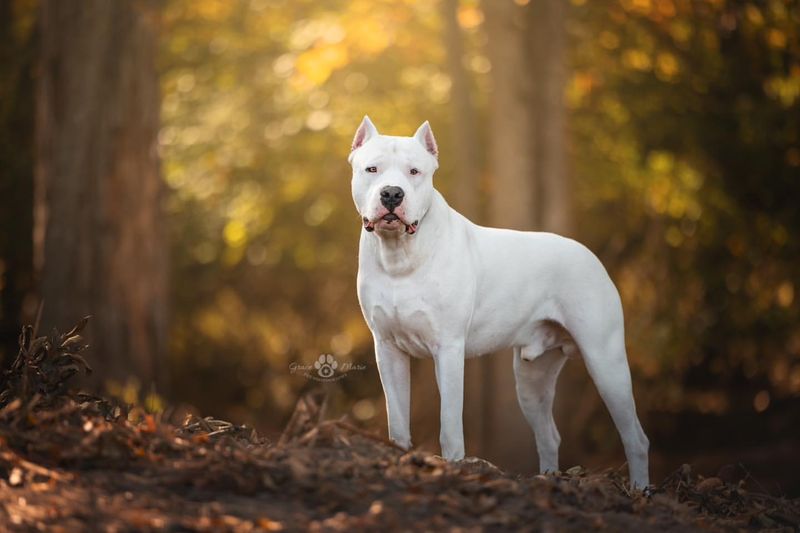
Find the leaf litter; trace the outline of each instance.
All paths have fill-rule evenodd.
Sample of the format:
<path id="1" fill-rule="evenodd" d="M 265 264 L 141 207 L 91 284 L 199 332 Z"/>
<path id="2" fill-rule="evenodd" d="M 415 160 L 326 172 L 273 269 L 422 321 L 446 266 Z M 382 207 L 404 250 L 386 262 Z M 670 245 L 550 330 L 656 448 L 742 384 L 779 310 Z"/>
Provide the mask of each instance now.
<path id="1" fill-rule="evenodd" d="M 36 337 L 32 327 L 23 328 L 18 356 L 0 380 L 0 525 L 12 531 L 254 531 L 377 531 L 381 530 L 524 531 L 681 531 L 800 530 L 800 500 L 773 496 L 750 489 L 750 479 L 742 468 L 723 469 L 718 476 L 703 478 L 684 465 L 647 493 L 630 491 L 620 469 L 591 473 L 578 466 L 554 475 L 525 477 L 509 475 L 488 462 L 474 457 L 454 464 L 421 450 L 404 451 L 378 434 L 361 429 L 344 419 L 324 420 L 324 392 L 314 391 L 301 398 L 278 443 L 260 437 L 254 429 L 210 417 L 188 416 L 181 424 L 112 400 L 70 390 L 69 379 L 91 369 L 80 354 L 86 347 L 80 335 L 85 319 L 67 333 Z"/>

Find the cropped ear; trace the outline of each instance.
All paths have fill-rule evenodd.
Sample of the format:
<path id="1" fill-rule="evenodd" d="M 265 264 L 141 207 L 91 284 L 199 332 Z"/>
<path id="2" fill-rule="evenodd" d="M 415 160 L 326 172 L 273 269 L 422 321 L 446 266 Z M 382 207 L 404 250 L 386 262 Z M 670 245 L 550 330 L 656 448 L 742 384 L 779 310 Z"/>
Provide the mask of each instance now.
<path id="1" fill-rule="evenodd" d="M 418 129 L 413 137 L 418 140 L 428 152 L 438 159 L 438 147 L 430 125 L 428 121 L 425 121 Z"/>
<path id="2" fill-rule="evenodd" d="M 360 147 L 373 137 L 379 135 L 378 131 L 368 116 L 365 115 L 355 134 L 351 148 L 351 152 Z"/>

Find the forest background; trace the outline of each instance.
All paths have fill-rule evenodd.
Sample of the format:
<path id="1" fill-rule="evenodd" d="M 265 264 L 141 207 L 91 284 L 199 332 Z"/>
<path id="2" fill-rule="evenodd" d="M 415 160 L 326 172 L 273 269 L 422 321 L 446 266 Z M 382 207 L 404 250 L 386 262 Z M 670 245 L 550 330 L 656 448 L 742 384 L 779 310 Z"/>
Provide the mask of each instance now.
<path id="1" fill-rule="evenodd" d="M 0 356 L 6 365 L 14 355 L 20 325 L 34 322 L 42 301 L 42 328 L 64 327 L 91 313 L 91 361 L 96 371 L 90 385 L 156 410 L 180 404 L 278 434 L 301 391 L 320 385 L 330 392 L 330 417 L 347 413 L 365 427 L 384 429 L 385 418 L 370 336 L 357 305 L 355 281 L 359 221 L 350 197 L 347 157 L 354 129 L 367 113 L 384 133 L 408 136 L 424 119 L 431 122 L 442 152 L 435 183 L 452 205 L 480 224 L 559 232 L 581 240 L 601 258 L 622 294 L 637 405 L 652 444 L 655 479 L 686 461 L 710 473 L 728 463 L 741 464 L 772 490 L 799 494 L 800 466 L 795 453 L 800 440 L 800 328 L 800 5 L 794 0 L 516 0 L 326 0 L 118 0 L 0 0 Z M 509 354 L 469 362 L 466 410 L 467 454 L 486 457 L 511 471 L 530 473 L 536 466 L 533 439 L 516 405 Z M 618 438 L 580 360 L 574 360 L 560 379 L 556 418 L 563 438 L 562 465 L 617 466 L 624 460 Z M 438 404 L 430 361 L 414 361 L 414 442 L 437 450 Z M 322 353 L 367 367 L 322 386 L 289 369 L 292 363 L 312 364 Z"/>

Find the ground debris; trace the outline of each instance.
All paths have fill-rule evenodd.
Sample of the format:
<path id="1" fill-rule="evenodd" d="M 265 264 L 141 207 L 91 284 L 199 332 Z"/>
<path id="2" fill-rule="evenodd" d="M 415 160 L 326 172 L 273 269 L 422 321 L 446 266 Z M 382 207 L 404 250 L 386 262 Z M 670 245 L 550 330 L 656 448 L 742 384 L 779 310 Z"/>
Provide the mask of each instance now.
<path id="1" fill-rule="evenodd" d="M 24 326 L 19 338 L 19 353 L 8 370 L 0 377 L 0 407 L 4 407 L 16 400 L 26 404 L 36 397 L 44 401 L 61 399 L 70 377 L 80 372 L 91 373 L 91 368 L 80 354 L 87 348 L 80 334 L 87 324 L 89 317 L 85 317 L 66 333 L 62 334 L 55 330 L 48 336 L 37 337 L 34 326 Z"/>
<path id="2" fill-rule="evenodd" d="M 84 369 L 77 349 L 69 352 L 63 342 L 78 335 L 78 331 L 36 340 L 30 331 L 21 338 L 20 356 L 5 376 L 0 394 L 0 524 L 12 530 L 185 531 L 349 531 L 462 529 L 466 531 L 537 530 L 738 531 L 744 529 L 797 530 L 800 526 L 800 502 L 750 491 L 748 475 L 696 476 L 686 464 L 648 493 L 630 492 L 619 470 L 591 473 L 578 466 L 554 475 L 526 477 L 510 476 L 485 460 L 470 458 L 453 464 L 419 449 L 406 452 L 383 437 L 341 420 L 324 420 L 324 395 L 316 391 L 304 397 L 278 443 L 271 443 L 249 428 L 213 418 L 191 416 L 178 425 L 156 415 L 102 398 L 69 391 L 64 383 L 76 371 Z"/>

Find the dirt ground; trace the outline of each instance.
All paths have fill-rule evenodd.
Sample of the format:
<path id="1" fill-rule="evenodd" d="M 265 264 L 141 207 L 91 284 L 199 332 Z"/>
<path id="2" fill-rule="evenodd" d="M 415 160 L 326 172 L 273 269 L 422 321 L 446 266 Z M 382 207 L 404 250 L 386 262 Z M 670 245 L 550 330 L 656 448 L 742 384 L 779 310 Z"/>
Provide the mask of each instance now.
<path id="1" fill-rule="evenodd" d="M 301 399 L 281 439 L 270 443 L 248 428 L 209 418 L 190 417 L 179 424 L 128 406 L 67 390 L 68 378 L 85 367 L 74 332 L 33 339 L 30 330 L 18 357 L 0 385 L 0 529 L 12 531 L 376 531 L 380 530 L 547 531 L 735 531 L 753 529 L 800 531 L 800 502 L 751 491 L 745 473 L 725 468 L 717 477 L 701 478 L 686 464 L 645 494 L 628 492 L 622 471 L 589 473 L 577 466 L 560 475 L 524 477 L 508 475 L 487 462 L 475 459 L 452 464 L 422 451 L 403 452 L 380 435 L 369 433 L 343 420 L 319 421 L 320 399 L 312 394 Z"/>

